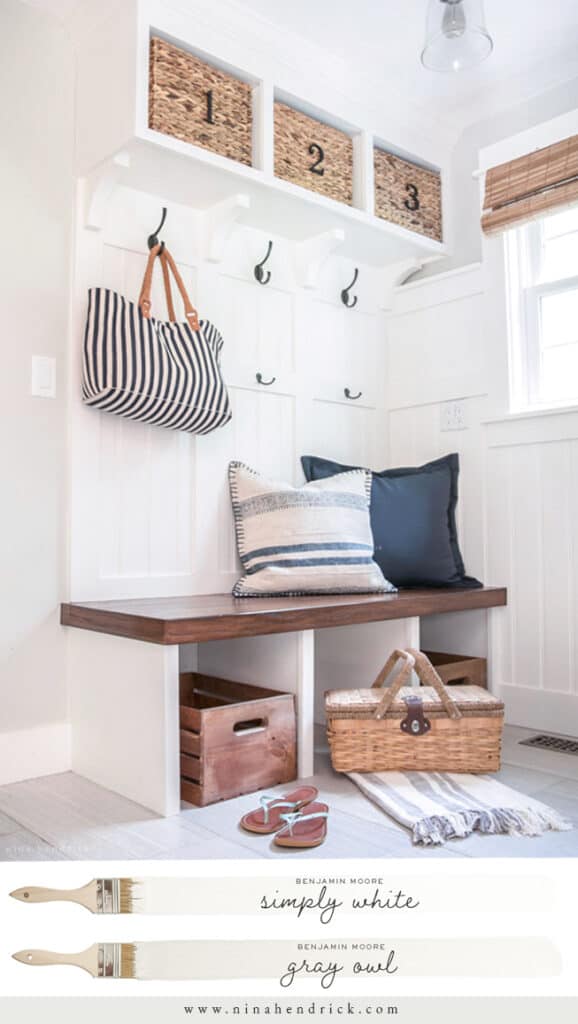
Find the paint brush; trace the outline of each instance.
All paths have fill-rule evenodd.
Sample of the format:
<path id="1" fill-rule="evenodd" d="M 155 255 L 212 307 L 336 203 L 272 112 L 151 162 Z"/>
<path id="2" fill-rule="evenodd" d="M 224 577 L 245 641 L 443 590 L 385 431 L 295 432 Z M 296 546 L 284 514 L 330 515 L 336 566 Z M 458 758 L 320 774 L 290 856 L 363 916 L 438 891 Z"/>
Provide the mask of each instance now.
<path id="1" fill-rule="evenodd" d="M 156 980 L 181 980 L 216 981 L 257 978 L 284 978 L 288 973 L 292 976 L 315 975 L 334 979 L 338 974 L 352 975 L 355 953 L 349 952 L 346 941 L 338 943 L 344 952 L 339 954 L 339 963 L 329 952 L 323 962 L 314 956 L 310 963 L 299 954 L 299 942 L 287 940 L 260 941 L 178 940 L 160 942 L 98 943 L 79 953 L 63 953 L 34 949 L 25 949 L 13 954 L 13 959 L 29 966 L 50 966 L 61 965 L 78 967 L 96 978 Z"/>
<path id="2" fill-rule="evenodd" d="M 548 938 L 520 936 L 505 937 L 415 938 L 396 938 L 393 943 L 380 937 L 374 940 L 322 939 L 304 943 L 299 940 L 206 940 L 117 943 L 98 943 L 79 953 L 61 953 L 28 948 L 12 955 L 14 959 L 28 966 L 68 965 L 78 967 L 96 978 L 184 981 L 218 981 L 248 979 L 277 979 L 282 988 L 289 988 L 295 980 L 316 980 L 324 990 L 330 988 L 336 979 L 356 977 L 361 982 L 397 974 L 407 977 L 502 977 L 529 978 L 558 976 L 562 968 L 561 953 Z"/>
<path id="3" fill-rule="evenodd" d="M 29 886 L 16 889 L 9 894 L 13 898 L 24 903 L 34 904 L 65 901 L 79 904 L 95 914 L 121 914 L 138 912 L 134 890 L 134 879 L 96 879 L 79 888 L 67 890 Z"/>
<path id="4" fill-rule="evenodd" d="M 190 915 L 223 914 L 247 915 L 265 912 L 269 915 L 287 913 L 299 918 L 304 914 L 316 917 L 324 924 L 330 923 L 337 909 L 343 905 L 329 885 L 321 885 L 306 891 L 293 879 L 252 877 L 234 878 L 124 878 L 95 879 L 79 889 L 64 890 L 28 886 L 17 889 L 10 893 L 11 897 L 24 903 L 35 904 L 62 901 L 79 904 L 95 914 L 137 914 Z"/>

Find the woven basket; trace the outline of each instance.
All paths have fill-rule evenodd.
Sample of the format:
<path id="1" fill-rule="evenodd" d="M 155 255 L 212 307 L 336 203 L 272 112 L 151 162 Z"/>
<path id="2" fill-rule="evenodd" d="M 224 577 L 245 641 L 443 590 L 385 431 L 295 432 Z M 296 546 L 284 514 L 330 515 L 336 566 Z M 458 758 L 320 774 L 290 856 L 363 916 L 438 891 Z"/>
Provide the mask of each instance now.
<path id="1" fill-rule="evenodd" d="M 335 690 L 325 693 L 327 729 L 333 767 L 338 772 L 369 772 L 407 770 L 481 773 L 499 771 L 504 713 L 504 704 L 480 687 L 455 685 L 448 691 L 425 654 L 409 649 L 392 653 L 371 689 L 346 691 Z M 423 685 L 419 688 L 406 685 L 414 669 Z M 393 669 L 401 663 L 401 667 L 388 689 L 381 690 Z"/>
<path id="2" fill-rule="evenodd" d="M 375 212 L 376 216 L 436 240 L 442 241 L 441 177 L 439 173 L 424 168 L 402 159 L 384 150 L 375 147 L 374 154 L 375 197 Z"/>
<path id="3" fill-rule="evenodd" d="M 275 176 L 349 205 L 353 203 L 353 142 L 350 136 L 338 129 L 314 118 L 277 100 L 274 105 L 274 154 Z"/>
<path id="4" fill-rule="evenodd" d="M 252 165 L 252 90 L 250 85 L 206 63 L 191 53 L 157 37 L 152 37 L 150 43 L 149 68 L 149 128 L 209 150 L 247 165 Z"/>

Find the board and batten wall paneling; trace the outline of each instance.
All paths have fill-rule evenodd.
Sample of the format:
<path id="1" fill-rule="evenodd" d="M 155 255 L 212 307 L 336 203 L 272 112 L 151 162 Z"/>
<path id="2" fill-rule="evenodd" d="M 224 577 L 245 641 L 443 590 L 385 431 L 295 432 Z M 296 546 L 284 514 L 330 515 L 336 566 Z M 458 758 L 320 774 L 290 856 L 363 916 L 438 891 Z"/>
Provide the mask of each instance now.
<path id="1" fill-rule="evenodd" d="M 227 591 L 239 573 L 230 502 L 227 467 L 232 458 L 244 461 L 270 477 L 299 484 L 303 478 L 298 456 L 307 452 L 359 464 L 379 464 L 385 454 L 383 369 L 385 326 L 378 275 L 374 269 L 360 267 L 359 307 L 347 311 L 340 301 L 340 290 L 353 274 L 351 264 L 335 255 L 328 262 L 316 289 L 304 290 L 297 280 L 295 244 L 276 237 L 268 264 L 272 277 L 265 287 L 255 281 L 253 268 L 266 252 L 269 235 L 240 226 L 232 232 L 221 264 L 203 259 L 202 236 L 196 211 L 171 203 L 162 235 L 177 261 L 195 306 L 220 329 L 224 339 L 222 363 L 234 413 L 231 423 L 209 435 L 198 437 L 128 420 L 84 407 L 80 399 L 81 355 L 87 288 L 98 283 L 137 299 L 146 260 L 146 236 L 158 219 L 158 200 L 120 187 L 112 198 L 102 234 L 77 229 L 74 331 L 71 359 L 71 502 L 70 597 L 81 600 Z M 153 316 L 166 317 L 161 274 L 156 273 L 152 293 Z M 346 399 L 344 389 L 363 394 L 357 402 Z M 270 385 L 258 384 L 257 373 L 261 375 Z"/>
<path id="2" fill-rule="evenodd" d="M 457 450 L 461 463 L 458 521 L 460 543 L 467 570 L 489 584 L 504 584 L 509 590 L 508 607 L 493 614 L 487 639 L 491 685 L 505 697 L 508 722 L 532 728 L 577 735 L 578 723 L 578 411 L 512 417 L 486 422 L 497 392 L 503 393 L 504 381 L 496 381 L 491 356 L 486 358 L 485 326 L 487 297 L 481 267 L 475 266 L 425 279 L 398 290 L 388 328 L 388 383 L 389 465 L 417 464 Z M 446 650 L 449 640 L 463 648 L 458 653 L 484 654 L 485 624 L 474 613 L 423 620 L 421 636 L 422 646 Z M 441 431 L 443 403 L 459 399 L 463 402 L 466 430 Z"/>
<path id="3" fill-rule="evenodd" d="M 560 437 L 536 438 L 536 418 L 490 424 L 488 431 L 488 535 L 498 542 L 488 543 L 489 559 L 497 571 L 497 559 L 504 559 L 504 580 L 510 589 L 510 605 L 507 615 L 501 616 L 496 631 L 496 655 L 500 661 L 502 688 L 512 720 L 536 728 L 577 735 L 578 723 L 578 413 L 569 413 Z"/>

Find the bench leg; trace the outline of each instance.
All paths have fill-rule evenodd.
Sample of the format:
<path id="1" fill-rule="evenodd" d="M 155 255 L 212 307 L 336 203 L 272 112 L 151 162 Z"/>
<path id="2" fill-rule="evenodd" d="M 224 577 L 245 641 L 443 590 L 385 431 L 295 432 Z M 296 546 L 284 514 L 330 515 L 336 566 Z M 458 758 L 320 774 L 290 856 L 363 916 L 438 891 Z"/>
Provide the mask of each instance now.
<path id="1" fill-rule="evenodd" d="M 74 629 L 69 631 L 70 712 L 72 731 L 72 768 L 75 772 L 164 816 L 176 814 L 180 809 L 179 739 L 178 706 L 179 649 L 175 646 L 163 646 Z"/>
<path id="2" fill-rule="evenodd" d="M 314 739 L 315 717 L 315 634 L 313 630 L 301 631 L 296 635 L 297 643 L 297 684 L 296 693 L 297 715 L 298 768 L 299 778 L 306 778 L 314 774 Z"/>

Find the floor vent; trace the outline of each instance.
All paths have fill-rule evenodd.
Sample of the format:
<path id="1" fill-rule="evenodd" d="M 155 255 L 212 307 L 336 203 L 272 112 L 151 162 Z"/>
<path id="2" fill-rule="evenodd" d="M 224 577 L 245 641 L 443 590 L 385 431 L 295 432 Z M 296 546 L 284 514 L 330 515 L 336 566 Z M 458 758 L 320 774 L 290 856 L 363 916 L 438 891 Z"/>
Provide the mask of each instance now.
<path id="1" fill-rule="evenodd" d="M 571 739 L 545 734 L 538 734 L 526 740 L 520 741 L 520 745 L 546 750 L 557 753 L 564 753 L 578 756 L 578 740 Z"/>

